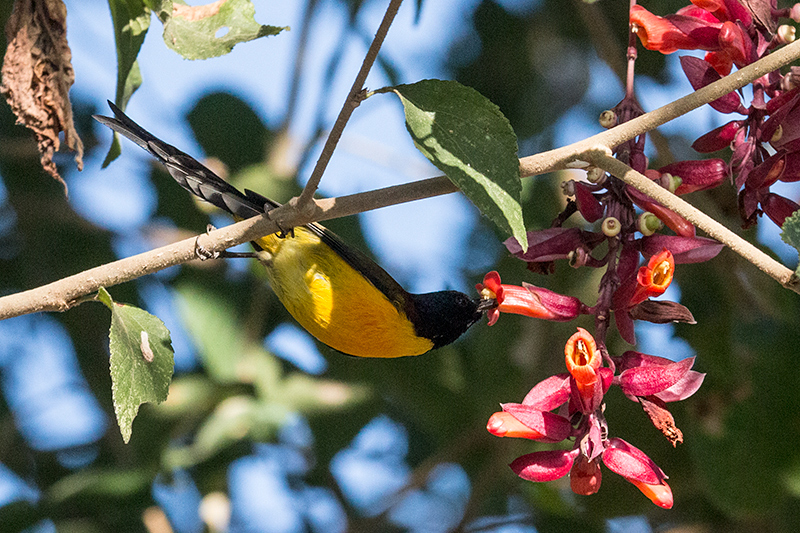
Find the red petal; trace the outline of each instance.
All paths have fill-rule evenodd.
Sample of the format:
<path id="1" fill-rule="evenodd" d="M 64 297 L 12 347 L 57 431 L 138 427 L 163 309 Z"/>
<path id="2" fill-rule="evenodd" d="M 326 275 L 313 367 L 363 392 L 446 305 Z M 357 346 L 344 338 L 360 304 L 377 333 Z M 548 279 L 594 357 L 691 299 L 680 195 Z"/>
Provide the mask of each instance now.
<path id="1" fill-rule="evenodd" d="M 591 223 L 600 219 L 604 215 L 604 210 L 602 205 L 589 187 L 585 184 L 581 182 L 575 182 L 575 199 L 579 211 L 586 221 Z"/>
<path id="2" fill-rule="evenodd" d="M 782 196 L 770 192 L 766 199 L 761 202 L 762 209 L 777 226 L 782 227 L 786 219 L 799 209 L 800 205 Z"/>
<path id="3" fill-rule="evenodd" d="M 635 485 L 643 494 L 655 504 L 666 509 L 672 509 L 674 501 L 671 489 L 667 483 L 664 480 L 657 484 L 649 484 L 637 481 L 629 478 L 628 481 Z"/>
<path id="4" fill-rule="evenodd" d="M 540 382 L 530 390 L 523 400 L 522 404 L 530 406 L 543 411 L 550 411 L 564 404 L 569 398 L 569 373 L 561 373 L 550 377 Z"/>
<path id="5" fill-rule="evenodd" d="M 572 450 L 553 450 L 530 453 L 517 458 L 509 466 L 518 476 L 529 481 L 542 482 L 550 481 L 558 479 L 568 474 L 572 466 L 577 451 Z"/>
<path id="6" fill-rule="evenodd" d="M 648 237 L 643 237 L 640 241 L 641 252 L 647 258 L 665 249 L 672 252 L 675 263 L 680 264 L 703 262 L 714 258 L 722 249 L 724 245 L 712 239 L 701 237 L 687 237 L 656 234 Z"/>
<path id="7" fill-rule="evenodd" d="M 572 427 L 569 420 L 559 415 L 546 411 L 541 411 L 526 405 L 510 403 L 502 405 L 503 412 L 508 413 L 523 424 L 541 435 L 533 440 L 540 440 L 544 442 L 559 442 L 569 437 L 572 431 Z"/>
<path id="8" fill-rule="evenodd" d="M 730 146 L 734 139 L 737 131 L 741 128 L 743 121 L 732 121 L 724 125 L 714 129 L 698 138 L 692 145 L 693 149 L 701 153 L 711 153 L 725 148 Z"/>
<path id="9" fill-rule="evenodd" d="M 699 389 L 703 382 L 706 374 L 690 370 L 678 382 L 661 392 L 654 395 L 664 402 L 673 402 L 683 400 L 691 396 Z"/>
<path id="10" fill-rule="evenodd" d="M 602 460 L 609 469 L 629 480 L 634 480 L 649 484 L 659 484 L 665 477 L 658 466 L 645 454 L 640 450 L 621 439 L 613 438 L 609 440 L 610 446 L 602 453 Z"/>
<path id="11" fill-rule="evenodd" d="M 620 374 L 620 385 L 624 393 L 631 396 L 647 396 L 659 393 L 678 383 L 691 368 L 694 362 L 694 356 L 678 362 L 665 365 L 646 365 L 628 369 Z"/>

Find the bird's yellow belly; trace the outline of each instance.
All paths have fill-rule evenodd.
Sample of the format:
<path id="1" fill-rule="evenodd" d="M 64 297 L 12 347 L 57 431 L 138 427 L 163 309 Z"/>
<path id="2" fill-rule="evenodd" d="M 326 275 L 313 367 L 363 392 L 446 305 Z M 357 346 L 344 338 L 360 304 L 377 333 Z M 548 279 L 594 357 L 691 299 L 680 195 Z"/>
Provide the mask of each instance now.
<path id="1" fill-rule="evenodd" d="M 266 265 L 272 288 L 282 303 L 299 324 L 321 342 L 343 353 L 355 356 L 389 358 L 422 354 L 432 349 L 433 343 L 428 339 L 417 336 L 412 325 L 403 313 L 366 279 L 313 234 L 297 227 L 295 237 L 279 238 L 271 235 L 258 241 L 272 256 L 271 263 Z"/>

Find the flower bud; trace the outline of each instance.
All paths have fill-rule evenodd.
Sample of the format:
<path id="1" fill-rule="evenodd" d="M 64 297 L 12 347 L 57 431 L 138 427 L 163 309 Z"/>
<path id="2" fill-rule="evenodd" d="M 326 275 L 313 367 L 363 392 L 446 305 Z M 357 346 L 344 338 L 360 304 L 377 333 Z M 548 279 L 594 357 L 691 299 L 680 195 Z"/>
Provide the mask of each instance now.
<path id="1" fill-rule="evenodd" d="M 651 236 L 663 226 L 662 221 L 652 213 L 645 211 L 638 218 L 638 230 L 645 236 Z"/>
<path id="2" fill-rule="evenodd" d="M 728 165 L 724 160 L 717 158 L 713 159 L 680 161 L 658 169 L 661 174 L 670 174 L 674 176 L 680 177 L 681 181 L 679 185 L 675 190 L 675 194 L 681 195 L 718 186 L 728 175 Z"/>
<path id="3" fill-rule="evenodd" d="M 591 495 L 597 493 L 600 489 L 602 478 L 602 474 L 599 459 L 591 460 L 582 454 L 579 454 L 573 464 L 570 474 L 570 488 L 575 494 L 584 495 Z"/>
<path id="4" fill-rule="evenodd" d="M 609 129 L 617 125 L 617 118 L 616 113 L 612 110 L 604 110 L 600 115 L 598 120 L 600 125 L 605 129 Z"/>
<path id="5" fill-rule="evenodd" d="M 607 217 L 603 220 L 602 227 L 602 233 L 608 237 L 616 237 L 620 233 L 621 229 L 621 224 L 617 218 L 613 217 Z"/>
<path id="6" fill-rule="evenodd" d="M 800 3 L 796 4 L 794 4 L 790 9 L 789 17 L 794 21 L 796 22 L 800 22 Z"/>
<path id="7" fill-rule="evenodd" d="M 783 129 L 782 125 L 779 124 L 772 135 L 769 141 L 771 144 L 779 142 L 783 135 Z"/>
<path id="8" fill-rule="evenodd" d="M 692 148 L 698 152 L 703 153 L 710 153 L 728 147 L 733 142 L 737 131 L 743 126 L 743 121 L 731 121 L 724 125 L 714 129 L 703 135 L 693 142 Z"/>
<path id="9" fill-rule="evenodd" d="M 542 434 L 535 430 L 526 426 L 509 413 L 503 412 L 496 412 L 490 418 L 487 424 L 487 430 L 493 435 L 499 437 L 526 438 L 534 440 L 541 438 Z"/>
<path id="10" fill-rule="evenodd" d="M 671 210 L 654 201 L 649 197 L 631 187 L 627 187 L 626 190 L 633 201 L 643 209 L 651 212 L 661 220 L 672 230 L 677 234 L 684 237 L 694 237 L 696 233 L 694 225 L 687 220 Z"/>
<path id="11" fill-rule="evenodd" d="M 780 44 L 786 44 L 790 43 L 794 41 L 796 37 L 796 28 L 792 25 L 779 25 L 776 31 L 777 42 Z"/>
<path id="12" fill-rule="evenodd" d="M 607 174 L 604 170 L 598 167 L 592 167 L 587 170 L 587 181 L 594 184 L 601 184 L 605 182 Z"/>
<path id="13" fill-rule="evenodd" d="M 786 219 L 800 209 L 800 205 L 782 196 L 773 193 L 769 193 L 765 200 L 761 201 L 761 206 L 765 214 L 778 226 L 782 227 Z"/>

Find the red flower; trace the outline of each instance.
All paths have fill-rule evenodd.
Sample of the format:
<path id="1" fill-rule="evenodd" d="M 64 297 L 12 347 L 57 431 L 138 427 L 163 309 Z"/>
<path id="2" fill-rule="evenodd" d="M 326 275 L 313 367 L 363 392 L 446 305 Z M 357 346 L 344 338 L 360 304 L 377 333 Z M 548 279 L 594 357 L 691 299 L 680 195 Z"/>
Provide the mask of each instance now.
<path id="1" fill-rule="evenodd" d="M 565 358 L 567 370 L 575 381 L 579 393 L 583 400 L 591 400 L 595 394 L 595 389 L 599 382 L 598 370 L 602 362 L 602 358 L 592 335 L 583 328 L 578 328 L 578 332 L 571 336 L 565 346 Z"/>
<path id="2" fill-rule="evenodd" d="M 488 311 L 489 325 L 493 325 L 499 318 L 501 312 L 524 315 L 530 317 L 556 321 L 568 321 L 573 319 L 581 313 L 583 306 L 579 299 L 559 294 L 549 290 L 525 283 L 521 286 L 501 284 L 500 276 L 495 270 L 486 274 L 482 283 L 476 285 L 476 289 L 484 299 L 494 299 L 497 303 L 496 307 Z"/>
<path id="3" fill-rule="evenodd" d="M 631 307 L 651 297 L 658 296 L 664 293 L 670 284 L 673 278 L 675 267 L 675 263 L 672 254 L 669 250 L 664 249 L 661 253 L 652 256 L 648 262 L 648 265 L 640 267 L 637 277 L 637 286 L 628 304 Z"/>
<path id="4" fill-rule="evenodd" d="M 666 17 L 661 17 L 653 14 L 640 5 L 634 5 L 630 11 L 630 23 L 636 26 L 636 33 L 645 48 L 649 50 L 659 51 L 665 54 L 669 54 L 681 49 L 690 50 L 703 48 L 700 43 L 682 31 Z"/>
<path id="5" fill-rule="evenodd" d="M 579 447 L 571 450 L 542 451 L 526 454 L 514 460 L 509 466 L 520 477 L 526 480 L 537 482 L 553 481 L 569 474 L 571 488 L 576 494 L 589 495 L 595 493 L 599 490 L 602 478 L 598 459 L 590 459 L 580 453 Z M 668 509 L 673 505 L 672 491 L 665 481 L 666 477 L 661 469 L 642 451 L 619 438 L 614 438 L 603 441 L 604 447 L 599 457 L 607 467 L 633 484 L 655 504 Z"/>
<path id="6" fill-rule="evenodd" d="M 687 50 L 699 49 L 708 51 L 705 60 L 722 76 L 729 74 L 733 64 L 741 67 L 751 62 L 752 49 L 753 43 L 744 28 L 752 26 L 752 17 L 736 2 L 694 1 L 693 5 L 681 9 L 675 14 L 662 17 L 655 15 L 638 5 L 633 6 L 630 12 L 630 21 L 645 48 L 667 54 L 672 53 L 680 49 Z"/>

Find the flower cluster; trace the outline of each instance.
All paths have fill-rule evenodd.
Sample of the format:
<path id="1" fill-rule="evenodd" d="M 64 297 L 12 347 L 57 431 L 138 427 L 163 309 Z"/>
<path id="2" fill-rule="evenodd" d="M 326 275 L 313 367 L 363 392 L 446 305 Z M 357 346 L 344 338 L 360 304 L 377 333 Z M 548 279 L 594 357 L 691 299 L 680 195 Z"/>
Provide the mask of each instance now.
<path id="1" fill-rule="evenodd" d="M 610 354 L 605 340 L 613 323 L 624 341 L 635 345 L 635 321 L 695 323 L 690 311 L 679 303 L 658 299 L 674 279 L 676 265 L 711 260 L 723 247 L 715 240 L 696 236 L 695 226 L 658 202 L 598 168 L 587 168 L 587 181 L 566 180 L 562 188 L 569 199 L 563 211 L 556 216 L 550 228 L 528 233 L 529 247 L 524 251 L 513 238 L 505 242 L 507 249 L 537 274 L 549 274 L 558 260 L 567 260 L 571 267 L 604 268 L 594 305 L 530 284 L 504 285 L 496 272 L 489 272 L 476 288 L 482 297 L 496 303 L 488 314 L 490 326 L 505 312 L 554 321 L 567 321 L 588 315 L 594 318 L 594 333 L 579 328 L 565 346 L 567 372 L 546 379 L 533 387 L 521 404 L 506 404 L 490 418 L 487 428 L 493 435 L 525 438 L 547 443 L 572 442 L 567 449 L 534 452 L 515 459 L 510 466 L 521 478 L 534 481 L 554 480 L 569 474 L 572 491 L 582 495 L 596 493 L 601 483 L 600 463 L 629 480 L 659 506 L 672 507 L 672 494 L 663 472 L 645 453 L 620 438 L 609 436 L 604 399 L 612 386 L 618 386 L 626 397 L 638 403 L 651 421 L 674 446 L 684 439 L 666 405 L 691 396 L 701 385 L 704 375 L 692 370 L 694 358 L 677 361 L 629 350 L 619 355 Z M 747 227 L 763 213 L 780 226 L 800 205 L 771 191 L 774 183 L 800 181 L 800 67 L 793 67 L 786 73 L 766 73 L 753 83 L 753 99 L 746 105 L 741 94 L 734 91 L 710 103 L 715 110 L 738 117 L 698 138 L 692 146 L 705 155 L 729 147 L 733 150 L 730 163 L 718 158 L 675 162 L 659 168 L 649 168 L 644 133 L 613 148 L 615 157 L 678 196 L 712 188 L 732 180 L 736 187 L 741 215 Z M 682 57 L 681 65 L 693 87 L 699 89 L 759 59 L 777 47 L 795 39 L 792 27 L 779 25 L 781 17 L 800 21 L 800 3 L 789 9 L 777 9 L 774 0 L 691 0 L 691 4 L 670 15 L 656 16 L 634 2 L 630 12 L 631 30 L 647 49 L 670 53 L 681 50 L 705 50 L 705 57 Z M 626 95 L 618 105 L 600 116 L 601 125 L 610 128 L 643 114 L 633 91 L 635 61 L 628 61 Z M 575 214 L 582 215 L 575 228 L 563 226 Z M 635 39 L 631 36 L 628 59 L 636 58 Z"/>
<path id="2" fill-rule="evenodd" d="M 711 153 L 730 146 L 733 152 L 730 167 L 738 193 L 740 213 L 746 227 L 755 223 L 762 212 L 779 226 L 800 206 L 796 202 L 769 190 L 777 181 L 788 182 L 800 181 L 800 67 L 792 67 L 786 75 L 779 72 L 768 73 L 752 82 L 753 98 L 746 108 L 739 94 L 732 92 L 709 104 L 720 113 L 742 115 L 703 135 L 694 142 L 693 148 L 700 153 Z M 645 48 L 667 54 L 679 50 L 706 50 L 705 58 L 681 57 L 682 68 L 693 87 L 699 89 L 730 73 L 733 66 L 740 68 L 754 62 L 774 49 L 795 39 L 794 26 L 780 24 L 781 18 L 789 18 L 800 23 L 800 3 L 785 9 L 776 9 L 774 0 L 692 0 L 692 4 L 680 9 L 674 14 L 661 17 L 636 4 L 629 13 L 632 26 Z"/>
<path id="3" fill-rule="evenodd" d="M 689 358 L 679 362 L 630 351 L 615 359 L 620 373 L 615 376 L 612 368 L 603 365 L 603 359 L 593 337 L 584 329 L 578 327 L 578 332 L 569 339 L 565 347 L 565 359 L 568 372 L 549 377 L 532 388 L 521 403 L 502 404 L 502 412 L 493 413 L 488 422 L 487 430 L 495 436 L 524 438 L 551 443 L 572 439 L 574 445 L 569 449 L 533 452 L 515 459 L 510 465 L 511 469 L 523 479 L 540 482 L 558 479 L 569 474 L 571 488 L 576 494 L 591 495 L 598 491 L 602 481 L 601 463 L 633 484 L 654 503 L 665 508 L 672 508 L 673 497 L 664 472 L 642 451 L 620 438 L 610 437 L 603 411 L 603 397 L 612 385 L 619 386 L 627 397 L 642 404 L 653 419 L 673 433 L 673 442 L 681 442 L 680 433 L 664 405 L 691 396 L 701 385 L 704 375 L 691 370 L 695 358 Z"/>
<path id="4" fill-rule="evenodd" d="M 600 343 L 583 328 L 566 342 L 565 351 L 567 372 L 550 377 L 535 385 L 520 404 L 502 404 L 502 411 L 492 415 L 487 425 L 488 432 L 501 437 L 517 437 L 552 443 L 572 439 L 572 449 L 535 452 L 520 457 L 511 463 L 512 470 L 525 480 L 546 481 L 560 478 L 569 473 L 572 491 L 588 496 L 599 490 L 601 479 L 600 462 L 632 483 L 657 505 L 667 508 L 672 506 L 672 493 L 660 468 L 640 450 L 620 438 L 609 438 L 603 400 L 611 385 L 617 385 L 628 398 L 640 404 L 655 426 L 675 445 L 682 441 L 682 436 L 665 404 L 690 397 L 701 385 L 704 375 L 691 370 L 694 357 L 678 362 L 629 350 L 618 357 L 609 356 L 602 339 Z M 651 254 L 648 263 L 636 269 L 629 268 L 638 256 L 638 250 L 648 250 L 640 243 L 637 248 L 630 246 L 623 248 L 617 270 L 626 272 L 610 299 L 618 328 L 624 337 L 633 338 L 633 320 L 640 319 L 661 322 L 677 320 L 692 321 L 691 313 L 676 302 L 649 300 L 663 294 L 673 279 L 677 257 L 666 248 Z M 476 287 L 482 298 L 495 300 L 496 305 L 489 313 L 489 325 L 496 323 L 501 312 L 555 321 L 567 321 L 584 314 L 608 314 L 608 308 L 589 307 L 578 299 L 528 284 L 517 286 L 502 283 L 499 274 L 492 271 Z M 555 260 L 557 247 L 554 242 L 586 243 L 578 230 L 556 231 L 549 229 L 529 234 L 533 237 L 543 237 L 528 252 L 540 259 Z M 707 255 L 708 244 L 697 245 L 694 239 L 666 236 L 652 241 L 673 244 L 682 260 L 692 258 L 694 254 Z"/>

